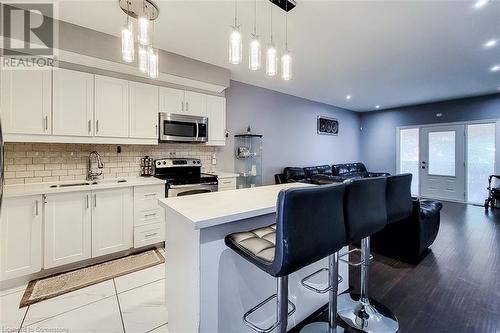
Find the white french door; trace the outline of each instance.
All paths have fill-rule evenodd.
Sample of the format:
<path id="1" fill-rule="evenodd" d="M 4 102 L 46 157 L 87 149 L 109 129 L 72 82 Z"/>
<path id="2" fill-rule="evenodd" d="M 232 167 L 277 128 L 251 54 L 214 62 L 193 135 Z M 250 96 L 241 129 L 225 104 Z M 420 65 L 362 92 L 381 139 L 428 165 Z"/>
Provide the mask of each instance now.
<path id="1" fill-rule="evenodd" d="M 419 171 L 420 185 L 420 196 L 462 202 L 466 201 L 465 176 L 465 125 L 461 125 L 455 125 L 424 127 L 420 128 L 420 167 Z"/>

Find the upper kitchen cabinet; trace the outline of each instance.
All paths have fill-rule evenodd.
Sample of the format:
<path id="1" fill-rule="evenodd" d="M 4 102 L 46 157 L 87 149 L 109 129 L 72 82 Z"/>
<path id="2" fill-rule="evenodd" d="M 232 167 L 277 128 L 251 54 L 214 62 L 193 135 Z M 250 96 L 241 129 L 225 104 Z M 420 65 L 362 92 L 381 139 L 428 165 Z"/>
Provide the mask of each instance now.
<path id="1" fill-rule="evenodd" d="M 207 145 L 217 146 L 221 146 L 225 145 L 226 123 L 226 98 L 223 97 L 207 95 L 206 97 L 205 116 L 208 117 L 208 138 Z"/>
<path id="2" fill-rule="evenodd" d="M 0 280 L 6 280 L 34 273 L 40 271 L 42 267 L 42 197 L 37 195 L 22 197 L 8 198 L 3 201 L 0 222 Z"/>
<path id="3" fill-rule="evenodd" d="M 128 137 L 129 131 L 129 112 L 128 81 L 110 77 L 95 75 L 95 135 L 102 137 L 113 137 L 117 138 L 124 137 Z"/>
<path id="4" fill-rule="evenodd" d="M 185 112 L 183 113 L 196 116 L 202 116 L 204 113 L 205 103 L 204 105 L 206 95 L 200 93 L 189 91 L 185 91 Z"/>
<path id="5" fill-rule="evenodd" d="M 158 139 L 158 87 L 152 85 L 136 82 L 129 82 L 130 132 L 130 138 L 153 139 Z"/>
<path id="6" fill-rule="evenodd" d="M 16 70 L 1 70 L 1 97 L 0 101 L 1 117 L 4 134 L 25 134 L 46 135 L 51 134 L 51 83 L 52 69 L 32 70 Z"/>
<path id="7" fill-rule="evenodd" d="M 92 136 L 94 124 L 93 122 L 94 100 L 94 75 L 87 73 L 59 68 L 55 68 L 53 80 L 53 135 L 81 136 Z"/>
<path id="8" fill-rule="evenodd" d="M 159 106 L 160 112 L 173 113 L 183 113 L 185 109 L 185 104 L 184 100 L 185 94 L 184 90 L 175 89 L 171 88 L 164 87 L 160 87 L 159 94 L 160 94 L 159 99 Z"/>

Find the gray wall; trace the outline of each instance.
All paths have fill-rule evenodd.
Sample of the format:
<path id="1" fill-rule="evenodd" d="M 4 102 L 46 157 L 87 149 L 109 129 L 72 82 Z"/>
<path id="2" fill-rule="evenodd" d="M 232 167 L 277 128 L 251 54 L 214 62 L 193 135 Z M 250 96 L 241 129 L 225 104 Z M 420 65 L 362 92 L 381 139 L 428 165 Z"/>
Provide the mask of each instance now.
<path id="1" fill-rule="evenodd" d="M 369 112 L 361 114 L 361 124 L 362 128 L 361 139 L 361 152 L 362 160 L 366 163 L 369 170 L 378 171 L 386 171 L 394 174 L 396 170 L 396 130 L 398 126 L 405 126 L 479 120 L 492 119 L 500 119 L 500 93 L 486 96 L 470 98 L 427 104 L 404 107 L 394 109 L 375 112 Z M 442 117 L 437 117 L 436 113 L 442 113 Z"/>
<path id="2" fill-rule="evenodd" d="M 229 171 L 234 169 L 234 134 L 246 132 L 246 127 L 250 125 L 253 133 L 263 134 L 263 184 L 274 184 L 274 174 L 282 171 L 284 166 L 309 166 L 341 162 L 358 161 L 360 156 L 360 117 L 358 113 L 261 88 L 232 80 L 230 87 L 226 92 L 227 102 L 227 120 L 230 133 L 227 145 L 220 150 L 218 156 L 218 170 Z M 339 119 L 339 136 L 320 135 L 316 134 L 316 119 L 318 115 L 333 117 Z"/>

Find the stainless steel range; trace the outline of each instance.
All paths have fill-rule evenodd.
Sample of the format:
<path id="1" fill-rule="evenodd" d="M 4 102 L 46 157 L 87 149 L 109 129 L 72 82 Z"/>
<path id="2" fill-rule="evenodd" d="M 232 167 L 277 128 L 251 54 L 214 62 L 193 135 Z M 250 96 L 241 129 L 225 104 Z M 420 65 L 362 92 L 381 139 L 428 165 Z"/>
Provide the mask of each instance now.
<path id="1" fill-rule="evenodd" d="M 218 181 L 217 176 L 201 173 L 201 160 L 188 158 L 167 158 L 155 160 L 155 177 L 166 180 L 166 189 L 165 193 L 166 197 L 171 197 L 205 193 L 217 191 L 218 185 Z"/>

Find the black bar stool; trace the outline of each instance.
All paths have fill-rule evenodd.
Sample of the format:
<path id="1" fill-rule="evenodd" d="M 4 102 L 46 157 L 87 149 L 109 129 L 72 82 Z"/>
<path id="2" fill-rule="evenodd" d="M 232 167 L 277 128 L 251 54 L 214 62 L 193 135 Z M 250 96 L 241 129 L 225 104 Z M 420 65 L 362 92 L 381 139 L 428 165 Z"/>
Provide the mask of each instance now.
<path id="1" fill-rule="evenodd" d="M 276 224 L 271 226 L 244 232 L 231 234 L 225 237 L 225 244 L 232 249 L 242 257 L 277 279 L 277 294 L 271 296 L 246 312 L 243 318 L 245 324 L 257 332 L 266 333 L 276 328 L 278 332 L 283 333 L 287 331 L 288 317 L 295 311 L 295 307 L 288 299 L 288 276 L 306 266 L 339 251 L 346 242 L 345 227 L 343 223 L 343 213 L 342 206 L 345 185 L 331 185 L 325 186 L 284 189 L 278 195 Z M 267 329 L 259 327 L 248 319 L 249 315 L 257 310 L 276 297 L 277 299 L 277 321 Z M 288 303 L 292 309 L 288 311 Z"/>
<path id="2" fill-rule="evenodd" d="M 347 185 L 344 203 L 344 215 L 346 226 L 348 244 L 353 244 L 361 241 L 361 259 L 359 263 L 346 262 L 351 265 L 361 266 L 361 289 L 360 294 L 346 293 L 339 296 L 339 302 L 342 308 L 338 311 L 339 317 L 352 327 L 367 332 L 396 332 L 399 327 L 398 321 L 392 313 L 380 303 L 368 298 L 368 282 L 369 264 L 371 259 L 370 250 L 370 236 L 383 229 L 387 223 L 386 198 L 386 177 L 354 180 Z M 350 253 L 358 250 L 351 250 Z"/>

